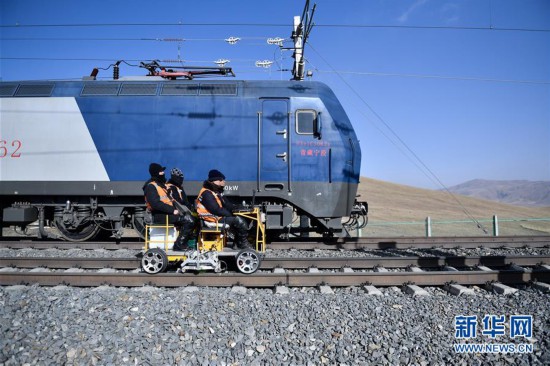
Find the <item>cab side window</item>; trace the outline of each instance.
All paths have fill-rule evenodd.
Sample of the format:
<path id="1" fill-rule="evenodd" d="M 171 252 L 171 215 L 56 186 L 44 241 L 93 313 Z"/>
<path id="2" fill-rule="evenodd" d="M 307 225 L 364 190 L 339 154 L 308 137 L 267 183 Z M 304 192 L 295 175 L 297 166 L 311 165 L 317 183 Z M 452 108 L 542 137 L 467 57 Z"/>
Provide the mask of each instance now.
<path id="1" fill-rule="evenodd" d="M 296 132 L 299 134 L 308 134 L 312 135 L 315 133 L 317 126 L 317 115 L 316 111 L 312 110 L 297 110 L 296 113 Z"/>

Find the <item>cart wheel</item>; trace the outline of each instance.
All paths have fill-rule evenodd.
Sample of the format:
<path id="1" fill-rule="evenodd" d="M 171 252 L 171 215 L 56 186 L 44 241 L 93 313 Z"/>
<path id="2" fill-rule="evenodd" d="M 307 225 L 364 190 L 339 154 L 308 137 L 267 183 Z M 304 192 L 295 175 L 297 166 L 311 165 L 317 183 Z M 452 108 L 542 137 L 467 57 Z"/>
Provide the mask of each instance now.
<path id="1" fill-rule="evenodd" d="M 261 263 L 261 259 L 259 255 L 255 250 L 249 249 L 244 249 L 240 251 L 236 257 L 236 265 L 239 271 L 245 274 L 250 274 L 255 272 L 259 268 Z"/>
<path id="2" fill-rule="evenodd" d="M 166 253 L 162 250 L 157 248 L 153 248 L 146 251 L 143 256 L 141 262 L 142 267 L 144 271 L 150 274 L 154 274 L 165 271 L 168 265 L 168 259 Z"/>

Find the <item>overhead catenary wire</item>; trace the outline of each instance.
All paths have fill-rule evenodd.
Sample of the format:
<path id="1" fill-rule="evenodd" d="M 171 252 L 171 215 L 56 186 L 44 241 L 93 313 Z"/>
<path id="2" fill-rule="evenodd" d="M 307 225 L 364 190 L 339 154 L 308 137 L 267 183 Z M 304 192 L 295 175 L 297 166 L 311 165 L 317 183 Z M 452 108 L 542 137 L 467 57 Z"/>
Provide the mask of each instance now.
<path id="1" fill-rule="evenodd" d="M 546 85 L 550 85 L 550 80 L 531 80 L 509 79 L 503 79 L 476 77 L 435 75 L 417 74 L 387 73 L 355 71 L 329 70 L 323 70 L 315 68 L 316 73 L 331 74 L 344 74 L 368 76 L 395 77 L 430 79 L 452 80 L 475 81 L 501 83 L 535 84 Z M 99 61 L 112 62 L 114 59 L 94 58 L 64 58 L 42 57 L 0 57 L 0 60 L 14 60 L 37 61 Z M 207 63 L 214 62 L 214 60 L 198 60 L 183 59 L 179 60 L 170 60 L 168 61 L 191 63 Z M 240 62 L 255 62 L 257 59 L 238 59 L 232 58 L 231 61 L 234 64 Z M 144 59 L 125 59 L 125 61 L 134 62 L 140 62 Z M 274 55 L 273 60 L 279 64 Z M 160 60 L 164 62 L 169 60 Z"/>
<path id="2" fill-rule="evenodd" d="M 176 23 L 84 23 L 78 24 L 74 23 L 58 24 L 6 24 L 0 25 L 0 28 L 31 28 L 64 27 L 133 27 L 137 26 L 144 27 L 173 26 L 204 27 L 233 27 L 237 26 L 248 27 L 292 27 L 291 23 L 195 23 L 185 23 L 180 22 Z M 495 31 L 535 32 L 550 32 L 550 29 L 532 28 L 502 27 L 496 27 L 491 24 L 486 26 L 438 26 L 391 24 L 384 25 L 382 24 L 317 24 L 316 22 L 315 27 L 338 28 L 367 28 L 410 29 L 441 30 L 472 30 Z"/>
<path id="3" fill-rule="evenodd" d="M 477 81 L 511 83 L 538 84 L 549 85 L 550 81 L 544 80 L 522 80 L 459 76 L 429 75 L 354 71 L 316 70 L 320 73 L 334 73 L 360 75 L 417 78 L 432 79 Z M 117 38 L 74 38 L 64 37 L 60 38 L 36 37 L 0 37 L 0 41 L 132 41 L 137 42 L 141 41 L 148 42 L 199 42 L 203 41 L 226 42 L 225 38 L 187 38 L 165 37 Z M 289 26 L 286 24 L 226 23 L 179 23 L 98 23 L 76 24 L 28 24 L 0 25 L 0 27 L 9 28 L 40 27 L 83 27 L 88 26 L 92 27 L 109 26 L 152 26 L 156 25 L 189 26 L 215 25 L 220 26 L 236 26 L 240 25 L 249 26 Z M 315 27 L 364 28 L 391 28 L 434 29 L 471 30 L 534 31 L 546 32 L 550 30 L 541 29 L 513 28 L 501 28 L 495 27 L 491 24 L 487 27 L 434 26 L 387 25 L 349 24 L 315 24 Z M 52 58 L 30 57 L 0 57 L 1 60 L 30 60 L 105 61 L 113 62 L 113 59 L 76 58 Z M 266 39 L 269 37 L 238 37 L 242 40 Z M 212 61 L 180 60 L 184 62 L 210 62 Z M 257 47 L 263 44 L 252 44 Z M 143 60 L 128 60 L 138 62 Z"/>
<path id="4" fill-rule="evenodd" d="M 317 69 L 316 71 L 320 73 L 333 73 L 357 75 L 374 76 L 402 77 L 413 78 L 434 79 L 453 80 L 476 81 L 490 82 L 507 83 L 514 83 L 537 84 L 543 84 L 547 85 L 550 84 L 550 80 L 529 80 L 507 79 L 484 78 L 480 77 L 449 76 L 437 75 L 412 74 L 390 73 L 369 72 L 351 71 L 321 70 Z"/>
<path id="5" fill-rule="evenodd" d="M 429 79 L 452 80 L 489 82 L 496 83 L 538 84 L 541 85 L 550 85 L 550 80 L 532 80 L 510 79 L 504 79 L 477 77 L 459 76 L 455 76 L 416 74 L 391 73 L 371 72 L 361 71 L 325 70 L 317 69 L 314 70 L 318 73 L 327 74 L 344 74 L 364 76 L 398 77 L 408 78 Z M 110 62 L 114 59 L 79 58 L 63 58 L 41 57 L 0 57 L 0 60 L 25 60 L 48 61 L 105 61 Z M 212 60 L 196 60 L 182 59 L 177 62 L 197 63 L 212 62 Z M 232 62 L 254 62 L 254 59 L 236 59 L 232 58 Z M 130 61 L 139 62 L 144 60 L 135 59 Z M 273 60 L 277 62 L 274 56 Z"/>
<path id="6" fill-rule="evenodd" d="M 99 58 L 65 58 L 43 57 L 0 57 L 0 59 L 5 60 L 17 60 L 40 61 L 98 61 L 113 62 L 112 58 L 107 59 Z M 207 63 L 216 61 L 214 60 L 196 60 L 182 59 L 178 60 L 173 59 L 169 60 L 159 60 L 165 62 L 174 62 L 197 63 Z M 257 61 L 254 59 L 233 59 L 232 57 L 231 62 L 252 62 Z M 123 58 L 123 61 L 132 62 L 141 62 L 145 59 L 133 59 Z M 154 58 L 144 58 L 151 60 Z"/>
<path id="7" fill-rule="evenodd" d="M 158 37 L 120 38 L 115 38 L 105 37 L 101 38 L 95 37 L 0 37 L 0 41 L 37 41 L 41 42 L 46 41 L 142 41 L 165 42 L 181 42 L 196 41 L 200 42 L 205 41 L 211 41 L 226 42 L 226 39 L 222 38 L 187 38 L 165 37 Z M 270 37 L 238 37 L 242 40 L 260 40 L 267 39 Z"/>
<path id="8" fill-rule="evenodd" d="M 284 27 L 290 26 L 285 23 L 232 23 L 228 22 L 218 23 L 185 23 L 180 21 L 175 23 L 171 22 L 161 23 L 86 23 L 78 24 L 74 23 L 62 24 L 2 24 L 0 28 L 58 27 L 98 27 L 149 26 L 190 26 L 194 27 L 207 26 L 248 26 L 267 27 L 271 26 Z M 518 28 L 495 27 L 492 22 L 487 26 L 444 26 L 388 24 L 315 24 L 315 27 L 326 28 L 374 28 L 419 29 L 477 30 L 508 31 L 550 32 L 550 29 Z M 148 42 L 199 42 L 203 41 L 226 42 L 225 38 L 188 38 L 166 37 L 116 38 L 74 38 L 64 37 L 60 38 L 36 37 L 0 37 L 0 41 L 132 41 L 137 42 L 141 41 Z M 337 71 L 342 74 L 346 73 L 358 75 L 362 75 L 435 79 L 460 80 L 536 84 L 550 85 L 550 81 L 501 79 L 457 76 L 425 75 L 414 74 L 384 73 L 353 71 Z M 63 58 L 65 59 L 44 58 L 0 57 L 3 60 L 54 60 L 95 61 L 114 61 L 110 59 L 87 59 L 83 58 L 77 59 Z M 266 39 L 269 37 L 239 37 L 240 40 Z M 335 71 L 316 70 L 320 73 L 334 73 Z M 206 61 L 178 60 L 184 62 L 212 62 Z M 262 44 L 254 44 L 255 47 Z"/>

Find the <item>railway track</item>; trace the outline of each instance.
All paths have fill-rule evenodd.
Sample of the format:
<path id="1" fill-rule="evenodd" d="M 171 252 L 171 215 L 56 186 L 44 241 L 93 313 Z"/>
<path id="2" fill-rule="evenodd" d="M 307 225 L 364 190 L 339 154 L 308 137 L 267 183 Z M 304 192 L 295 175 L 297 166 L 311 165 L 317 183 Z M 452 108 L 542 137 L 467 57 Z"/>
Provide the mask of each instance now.
<path id="1" fill-rule="evenodd" d="M 265 258 L 259 272 L 249 275 L 237 273 L 200 273 L 194 274 L 164 273 L 153 275 L 138 273 L 139 259 L 135 258 L 116 259 L 110 258 L 0 258 L 0 285 L 37 284 L 44 286 L 66 285 L 91 287 L 105 285 L 130 287 L 151 285 L 164 287 L 203 286 L 225 287 L 229 286 L 262 287 L 274 287 L 278 286 L 299 287 L 330 286 L 334 287 L 367 285 L 378 286 L 402 286 L 407 285 L 430 286 L 461 285 L 481 285 L 489 283 L 498 283 L 508 285 L 550 282 L 550 256 L 482 256 L 480 257 L 420 257 L 336 258 Z M 81 272 L 90 269 L 99 271 Z"/>
<path id="2" fill-rule="evenodd" d="M 268 249 L 302 249 L 306 250 L 321 249 L 325 250 L 336 249 L 405 249 L 414 248 L 418 249 L 435 248 L 451 249 L 456 248 L 500 248 L 504 247 L 513 248 L 531 247 L 536 248 L 550 247 L 550 236 L 506 236 L 495 237 L 480 236 L 476 237 L 405 237 L 383 238 L 356 238 L 336 239 L 329 241 L 324 241 L 319 238 L 306 238 L 299 240 L 279 241 L 268 243 Z M 136 240 L 89 242 L 70 242 L 55 240 L 45 240 L 22 238 L 0 238 L 0 248 L 21 249 L 31 248 L 38 249 L 48 249 L 52 248 L 63 249 L 76 249 L 93 250 L 97 249 L 114 250 L 120 249 L 141 250 L 144 245 L 142 241 Z"/>
<path id="3" fill-rule="evenodd" d="M 325 269 L 339 269 L 348 268 L 359 270 L 382 268 L 397 269 L 404 269 L 414 267 L 430 269 L 448 267 L 468 267 L 485 266 L 489 267 L 524 266 L 531 267 L 541 265 L 550 264 L 550 256 L 520 256 L 480 256 L 416 257 L 371 257 L 301 258 L 264 258 L 259 270 L 272 270 L 278 268 L 293 270 L 300 270 L 312 268 Z M 140 258 L 87 258 L 25 257 L 10 257 L 8 258 L 0 258 L 0 268 L 7 267 L 24 269 L 35 268 L 64 269 L 76 268 L 83 269 L 101 269 L 108 268 L 118 270 L 135 270 L 140 268 Z"/>

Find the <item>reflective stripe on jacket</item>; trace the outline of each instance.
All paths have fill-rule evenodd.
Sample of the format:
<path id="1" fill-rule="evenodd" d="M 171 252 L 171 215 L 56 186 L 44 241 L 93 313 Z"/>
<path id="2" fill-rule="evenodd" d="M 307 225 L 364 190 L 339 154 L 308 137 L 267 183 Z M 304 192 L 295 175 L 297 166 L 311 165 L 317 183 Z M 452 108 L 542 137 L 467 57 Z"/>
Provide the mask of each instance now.
<path id="1" fill-rule="evenodd" d="M 183 190 L 179 187 L 174 184 L 168 182 L 166 183 L 167 191 L 167 192 L 171 192 L 170 191 L 173 186 L 176 190 L 178 194 L 178 197 L 171 197 L 174 199 L 180 202 L 183 195 L 182 194 Z"/>
<path id="2" fill-rule="evenodd" d="M 202 194 L 206 191 L 207 191 L 211 192 L 216 200 L 216 201 L 220 208 L 224 207 L 223 206 L 222 202 L 216 193 L 213 191 L 203 187 L 199 193 L 196 200 L 196 209 L 198 214 L 200 218 L 210 222 L 215 222 L 219 220 L 219 217 L 212 214 L 208 211 L 202 203 Z"/>
<path id="3" fill-rule="evenodd" d="M 167 190 L 166 190 L 157 184 L 157 183 L 153 181 L 148 184 L 155 186 L 161 202 L 162 202 L 173 207 L 173 204 L 171 199 L 168 194 Z M 149 211 L 153 211 L 152 207 L 148 201 L 147 203 L 147 198 L 145 197 L 146 206 Z"/>

